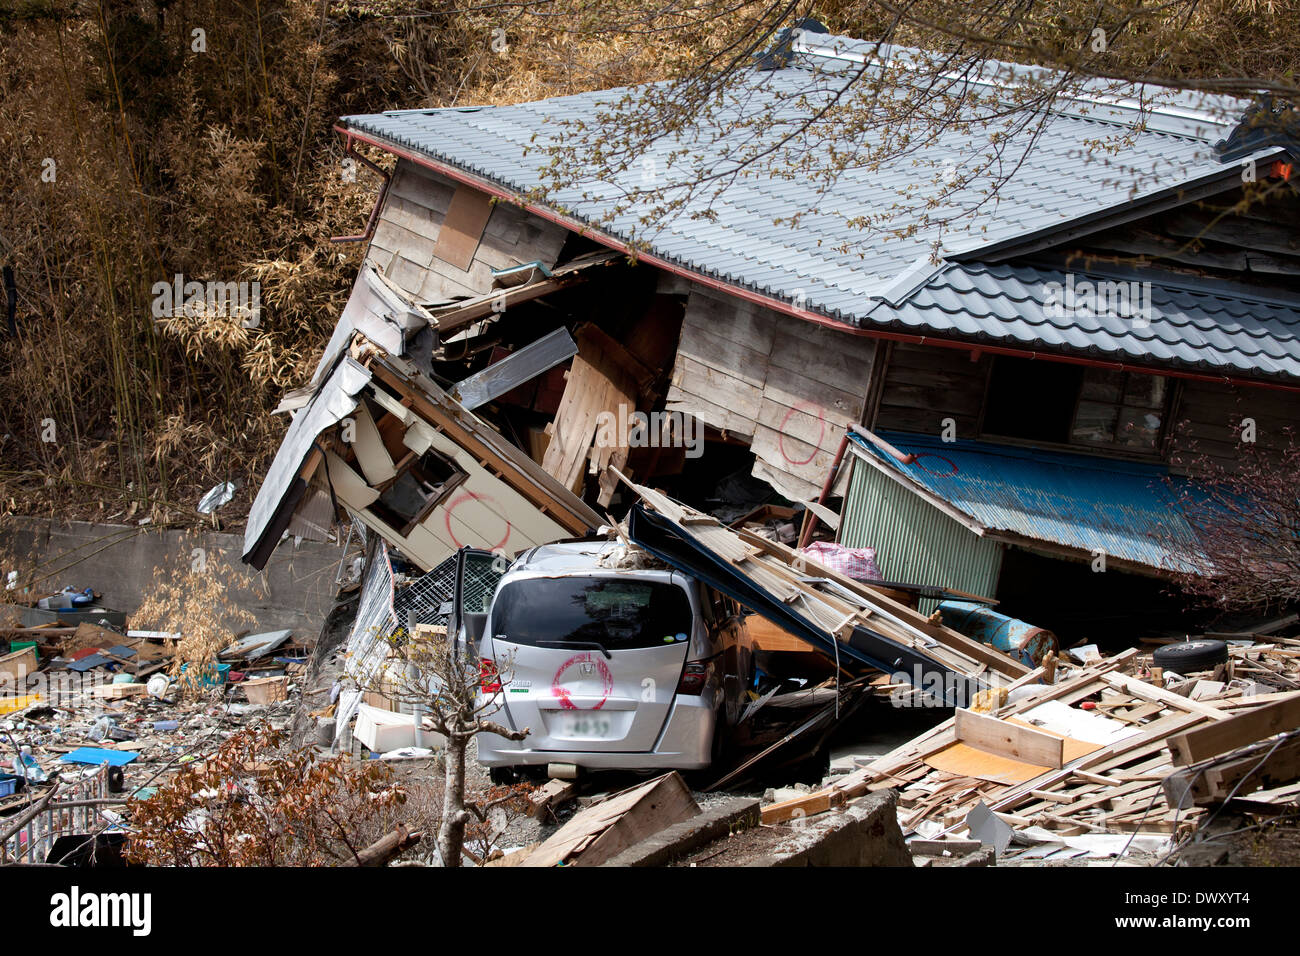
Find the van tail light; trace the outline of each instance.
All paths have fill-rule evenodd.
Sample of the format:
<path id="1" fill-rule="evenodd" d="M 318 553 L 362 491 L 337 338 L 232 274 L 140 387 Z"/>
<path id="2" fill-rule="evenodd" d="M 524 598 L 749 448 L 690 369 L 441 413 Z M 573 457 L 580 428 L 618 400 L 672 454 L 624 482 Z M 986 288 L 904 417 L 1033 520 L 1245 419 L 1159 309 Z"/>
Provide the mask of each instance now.
<path id="1" fill-rule="evenodd" d="M 713 661 L 693 661 L 686 664 L 678 684 L 677 693 L 684 695 L 697 696 L 701 694 L 708 685 L 714 669 Z"/>
<path id="2" fill-rule="evenodd" d="M 494 660 L 486 658 L 480 658 L 480 679 L 481 689 L 484 694 L 496 694 L 501 692 L 502 686 Z"/>

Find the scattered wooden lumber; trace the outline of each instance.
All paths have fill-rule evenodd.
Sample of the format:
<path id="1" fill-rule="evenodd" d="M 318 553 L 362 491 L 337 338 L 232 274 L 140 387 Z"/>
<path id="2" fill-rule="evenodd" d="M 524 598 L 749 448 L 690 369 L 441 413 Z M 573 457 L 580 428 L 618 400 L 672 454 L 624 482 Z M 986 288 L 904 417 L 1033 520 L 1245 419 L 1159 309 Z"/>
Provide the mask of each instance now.
<path id="1" fill-rule="evenodd" d="M 1300 728 L 1300 695 L 1295 695 L 1236 714 L 1228 719 L 1169 738 L 1169 748 L 1175 765 L 1184 766 L 1198 763 L 1277 734 Z"/>
<path id="2" fill-rule="evenodd" d="M 1203 806 L 1221 803 L 1236 796 L 1248 797 L 1256 790 L 1288 784 L 1300 779 L 1300 731 L 1274 740 L 1262 741 L 1228 755 L 1180 769 L 1168 775 L 1162 784 L 1166 801 L 1173 806 Z"/>
<path id="3" fill-rule="evenodd" d="M 1300 711 L 1300 695 L 1252 702 L 1247 697 L 1228 702 L 1193 701 L 1123 671 L 1140 666 L 1139 651 L 1129 650 L 1086 668 L 1061 664 L 1056 685 L 1022 685 L 1010 702 L 984 715 L 960 709 L 952 718 L 818 792 L 796 801 L 810 812 L 874 790 L 897 788 L 905 834 L 924 829 L 926 839 L 966 835 L 966 816 L 981 802 L 1012 827 L 1036 826 L 1065 836 L 1089 833 L 1185 832 L 1205 817 L 1205 807 L 1240 785 L 1238 793 L 1300 779 L 1300 739 L 1279 747 L 1276 741 L 1252 742 L 1295 724 Z M 1178 759 L 1224 753 L 1245 743 L 1252 746 L 1216 763 L 1213 773 L 1196 764 L 1180 772 L 1196 777 L 1191 799 L 1171 798 L 1166 780 L 1176 769 L 1173 754 L 1186 754 Z M 989 758 L 966 761 L 962 772 L 939 769 L 960 746 Z M 1032 776 L 989 772 L 1000 760 L 1030 770 Z M 781 804 L 764 811 L 764 820 L 787 812 Z M 1276 745 L 1267 762 L 1257 768 L 1263 752 Z M 1091 740 L 1075 739 L 1070 733 L 1086 733 Z"/>

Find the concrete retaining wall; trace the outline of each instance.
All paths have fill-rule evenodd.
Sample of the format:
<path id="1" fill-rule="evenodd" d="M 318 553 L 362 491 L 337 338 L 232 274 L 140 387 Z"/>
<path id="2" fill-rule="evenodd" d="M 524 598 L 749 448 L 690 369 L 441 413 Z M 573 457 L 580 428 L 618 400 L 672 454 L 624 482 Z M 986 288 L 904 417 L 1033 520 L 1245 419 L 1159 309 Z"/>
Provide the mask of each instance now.
<path id="1" fill-rule="evenodd" d="M 258 618 L 253 630 L 293 629 L 300 640 L 314 641 L 336 592 L 335 576 L 342 552 L 340 545 L 304 541 L 297 549 L 290 540 L 281 543 L 261 574 L 240 563 L 242 535 L 211 532 L 189 536 L 178 530 L 153 530 L 132 526 L 81 522 L 59 523 L 47 519 L 11 518 L 0 524 L 0 547 L 18 556 L 35 555 L 54 575 L 43 584 L 53 591 L 69 584 L 79 589 L 89 586 L 101 593 L 104 607 L 134 613 L 153 584 L 154 569 L 195 548 L 203 548 L 210 563 L 217 556 L 228 565 L 249 573 L 262 593 L 233 589 L 232 596 Z"/>
<path id="2" fill-rule="evenodd" d="M 768 866 L 889 866 L 912 867 L 913 863 L 897 820 L 897 793 L 891 790 L 877 792 L 850 802 L 841 813 L 835 811 L 809 818 L 803 826 L 793 830 L 788 840 L 771 854 Z"/>

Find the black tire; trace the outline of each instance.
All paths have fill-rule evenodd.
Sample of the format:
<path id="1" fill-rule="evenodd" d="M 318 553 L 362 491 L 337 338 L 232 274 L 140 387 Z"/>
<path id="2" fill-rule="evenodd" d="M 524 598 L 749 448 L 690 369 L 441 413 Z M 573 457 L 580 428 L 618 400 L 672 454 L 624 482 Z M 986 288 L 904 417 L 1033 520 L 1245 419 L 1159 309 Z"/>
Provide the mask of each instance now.
<path id="1" fill-rule="evenodd" d="M 1162 646 L 1153 652 L 1153 661 L 1156 666 L 1180 673 L 1186 673 L 1211 669 L 1229 658 L 1227 643 L 1219 640 L 1199 639 L 1179 642 Z"/>
<path id="2" fill-rule="evenodd" d="M 719 709 L 716 715 L 713 735 L 710 745 L 710 765 L 705 774 L 716 771 L 723 767 L 731 755 L 731 729 L 725 719 L 725 706 Z"/>
<path id="3" fill-rule="evenodd" d="M 520 775 L 514 768 L 508 767 L 494 767 L 489 769 L 489 778 L 492 784 L 498 786 L 508 786 L 516 784 L 520 782 Z"/>

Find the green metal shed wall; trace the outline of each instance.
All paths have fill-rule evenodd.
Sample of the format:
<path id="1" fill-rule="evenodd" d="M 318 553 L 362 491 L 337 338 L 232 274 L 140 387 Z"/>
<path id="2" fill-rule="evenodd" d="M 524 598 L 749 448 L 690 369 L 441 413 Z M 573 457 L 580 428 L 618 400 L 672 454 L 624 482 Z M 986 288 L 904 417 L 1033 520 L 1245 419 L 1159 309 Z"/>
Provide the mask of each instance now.
<path id="1" fill-rule="evenodd" d="M 997 587 L 1003 544 L 979 536 L 855 455 L 850 483 L 842 512 L 839 539 L 846 546 L 876 548 L 878 566 L 886 580 L 948 587 L 992 597 Z M 921 608 L 928 611 L 935 602 L 922 600 Z"/>

